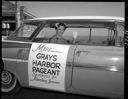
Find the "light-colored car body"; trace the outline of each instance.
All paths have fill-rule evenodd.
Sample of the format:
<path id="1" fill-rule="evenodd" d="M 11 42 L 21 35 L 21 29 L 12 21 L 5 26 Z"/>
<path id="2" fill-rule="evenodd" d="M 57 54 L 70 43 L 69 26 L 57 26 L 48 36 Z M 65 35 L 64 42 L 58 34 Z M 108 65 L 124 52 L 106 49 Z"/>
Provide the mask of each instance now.
<path id="1" fill-rule="evenodd" d="M 34 24 L 40 23 L 40 25 L 35 29 L 33 33 L 29 38 L 29 39 L 14 37 L 14 35 L 12 35 L 2 41 L 2 59 L 4 63 L 4 70 L 5 70 L 9 71 L 15 75 L 19 82 L 21 86 L 26 87 L 41 89 L 60 91 L 63 92 L 79 94 L 86 95 L 104 97 L 114 97 L 123 98 L 124 96 L 124 46 L 120 44 L 119 44 L 118 40 L 114 39 L 115 43 L 111 45 L 106 44 L 105 39 L 102 43 L 102 45 L 94 45 L 94 43 L 86 43 L 81 41 L 77 43 L 77 40 L 72 43 L 68 44 L 56 44 L 45 41 L 46 40 L 39 42 L 34 40 L 45 24 L 49 23 L 62 22 L 66 24 L 67 28 L 73 26 L 78 25 L 79 27 L 82 26 L 81 28 L 85 26 L 87 29 L 88 27 L 91 32 L 90 28 L 96 28 L 96 26 L 100 28 L 109 27 L 113 26 L 116 35 L 116 24 L 120 24 L 124 26 L 124 18 L 116 17 L 91 16 L 72 16 L 68 17 L 53 17 L 39 18 L 26 20 L 22 23 L 30 23 Z M 37 86 L 33 84 L 30 85 L 29 78 L 30 75 L 29 66 L 30 55 L 32 58 L 30 51 L 34 42 L 35 45 L 36 43 L 41 44 L 52 44 L 58 46 L 62 45 L 64 46 L 68 46 L 69 48 L 67 51 L 66 63 L 65 68 L 64 74 L 65 74 L 64 78 L 64 82 L 62 81 L 64 85 L 64 90 L 62 90 L 58 88 L 52 88 L 54 85 L 50 89 L 48 86 L 48 88 L 43 85 L 41 85 L 45 87 L 42 87 L 38 86 L 38 80 L 37 82 Z M 73 40 L 77 38 L 79 34 L 78 30 L 77 33 L 72 34 L 73 36 L 72 35 Z M 17 29 L 14 34 L 18 33 L 18 29 Z M 88 34 L 90 33 L 89 31 Z"/>

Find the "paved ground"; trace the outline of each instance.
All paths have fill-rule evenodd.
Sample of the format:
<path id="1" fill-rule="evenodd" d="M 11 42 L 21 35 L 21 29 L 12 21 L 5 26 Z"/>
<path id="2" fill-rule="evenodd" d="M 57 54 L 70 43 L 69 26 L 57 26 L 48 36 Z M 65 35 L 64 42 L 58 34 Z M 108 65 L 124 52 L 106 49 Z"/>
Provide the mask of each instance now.
<path id="1" fill-rule="evenodd" d="M 23 88 L 15 95 L 3 95 L 2 93 L 2 99 L 104 99 L 102 98 L 89 96 L 77 95 L 72 94 L 68 94 L 56 92 L 51 91 L 41 90 L 35 89 L 37 90 L 33 89 Z"/>

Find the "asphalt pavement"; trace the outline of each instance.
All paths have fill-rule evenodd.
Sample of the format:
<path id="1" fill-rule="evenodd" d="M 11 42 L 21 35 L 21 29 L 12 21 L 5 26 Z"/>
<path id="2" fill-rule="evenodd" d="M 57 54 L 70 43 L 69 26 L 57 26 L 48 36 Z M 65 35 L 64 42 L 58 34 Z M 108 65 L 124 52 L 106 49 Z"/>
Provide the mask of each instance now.
<path id="1" fill-rule="evenodd" d="M 66 93 L 58 92 L 43 90 L 34 89 L 26 88 L 21 88 L 19 92 L 14 95 L 3 95 L 2 93 L 2 99 L 104 99 L 100 97 L 95 97 L 82 95 L 78 95 Z"/>

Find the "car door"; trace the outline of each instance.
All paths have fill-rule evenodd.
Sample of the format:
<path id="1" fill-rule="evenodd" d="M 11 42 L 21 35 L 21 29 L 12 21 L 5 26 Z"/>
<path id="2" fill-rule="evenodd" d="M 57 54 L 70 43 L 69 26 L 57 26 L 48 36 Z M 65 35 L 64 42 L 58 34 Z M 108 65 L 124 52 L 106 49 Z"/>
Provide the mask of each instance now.
<path id="1" fill-rule="evenodd" d="M 111 46 L 92 46 L 78 45 L 76 50 L 75 53 L 74 61 L 73 74 L 72 83 L 73 81 L 73 87 L 78 93 L 92 95 L 98 96 L 96 95 L 103 96 L 119 96 L 123 97 L 124 83 L 124 48 Z"/>
<path id="2" fill-rule="evenodd" d="M 56 43 L 51 43 L 47 42 L 49 41 L 48 39 L 49 37 L 54 35 L 55 33 L 55 29 L 53 28 L 48 27 L 44 27 L 33 40 L 33 43 L 37 43 L 37 45 L 42 46 L 42 48 L 45 46 L 47 50 L 48 49 L 51 48 L 52 50 L 51 54 L 49 51 L 47 54 L 47 51 L 43 52 L 42 50 L 41 54 L 42 52 L 44 56 L 44 54 L 47 55 L 45 54 L 52 55 L 57 55 L 58 58 L 57 59 L 59 64 L 60 62 L 61 64 L 62 66 L 64 68 L 59 70 L 64 72 L 62 73 L 63 72 L 59 72 L 63 75 L 57 77 L 62 79 L 59 81 L 64 84 L 61 85 L 65 87 L 63 88 L 59 88 L 59 86 L 53 85 L 51 85 L 50 89 L 48 86 L 50 85 L 45 85 L 45 86 L 42 84 L 41 83 L 42 86 L 39 85 L 38 87 L 40 88 L 61 91 L 66 91 L 71 87 L 72 75 L 73 64 L 74 54 L 76 47 L 76 45 L 69 44 L 65 44 L 61 43 L 62 44 L 58 44 L 55 42 Z M 45 60 L 45 62 L 49 61 L 50 63 L 51 61 L 43 59 L 41 60 Z M 60 55 L 55 52 L 63 52 L 61 53 L 60 54 Z M 52 86 L 56 86 L 56 88 L 55 88 Z M 64 64 L 66 65 L 62 65 L 62 64 Z M 35 48 L 37 47 L 32 47 Z M 56 62 L 57 62 L 57 61 L 53 61 Z M 44 78 L 46 81 L 45 77 Z M 45 45 L 43 46 L 41 45 Z M 35 84 L 34 86 L 36 86 Z M 41 50 L 41 47 L 40 48 Z M 60 57 L 61 56 L 63 57 Z M 65 57 L 67 58 L 64 58 Z"/>

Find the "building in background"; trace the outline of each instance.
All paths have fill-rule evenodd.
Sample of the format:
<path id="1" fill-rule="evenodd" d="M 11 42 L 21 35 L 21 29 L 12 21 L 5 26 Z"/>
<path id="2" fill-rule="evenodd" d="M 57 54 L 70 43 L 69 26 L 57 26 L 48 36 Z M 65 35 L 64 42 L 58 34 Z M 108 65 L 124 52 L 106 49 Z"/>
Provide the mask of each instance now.
<path id="1" fill-rule="evenodd" d="M 34 18 L 37 17 L 28 12 L 26 7 L 25 6 L 21 6 L 17 5 L 17 3 L 18 1 L 13 2 L 11 1 L 6 1 L 2 0 L 2 36 L 7 36 L 13 32 L 14 32 L 17 27 L 17 24 L 20 24 L 23 20 L 27 19 Z M 19 21 L 17 20 L 18 18 L 19 20 Z"/>

